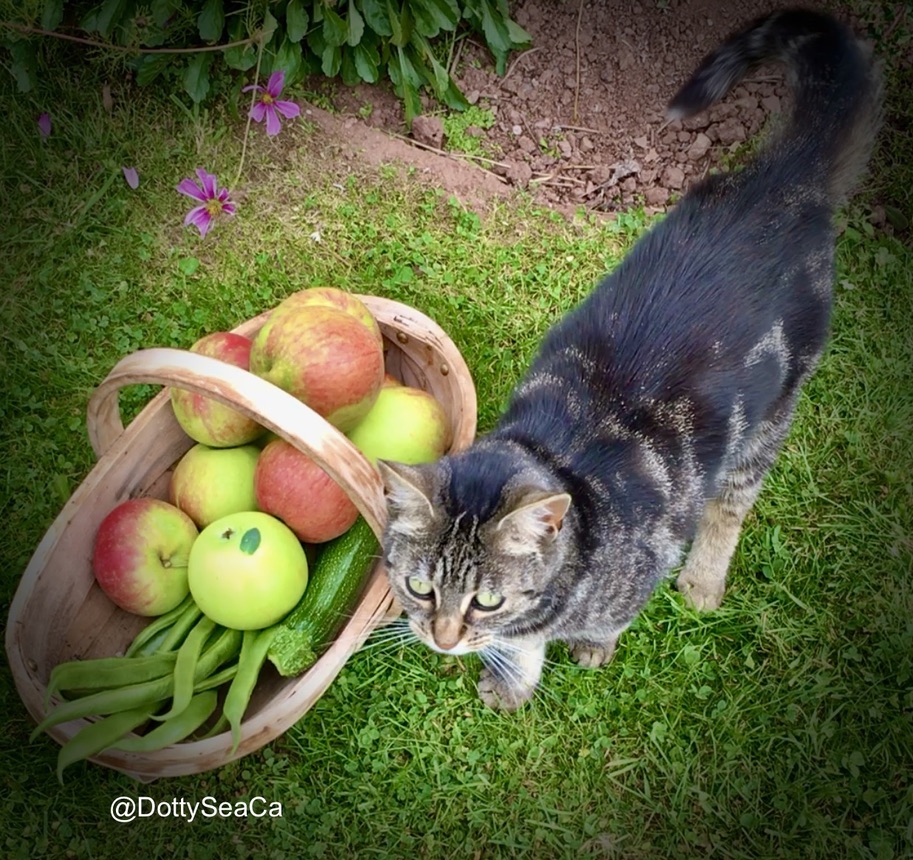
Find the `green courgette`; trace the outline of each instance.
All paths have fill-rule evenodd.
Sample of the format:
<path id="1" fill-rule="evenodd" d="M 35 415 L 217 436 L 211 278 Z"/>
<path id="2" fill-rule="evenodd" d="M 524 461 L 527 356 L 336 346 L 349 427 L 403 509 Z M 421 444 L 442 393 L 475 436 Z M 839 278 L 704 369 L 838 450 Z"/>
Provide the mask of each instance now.
<path id="1" fill-rule="evenodd" d="M 276 625 L 275 633 L 267 653 L 268 658 L 282 676 L 298 675 L 312 665 L 336 635 L 341 624 L 350 615 L 368 572 L 377 558 L 379 542 L 364 518 L 359 517 L 350 529 L 324 546 L 312 570 L 304 596 L 288 616 Z"/>

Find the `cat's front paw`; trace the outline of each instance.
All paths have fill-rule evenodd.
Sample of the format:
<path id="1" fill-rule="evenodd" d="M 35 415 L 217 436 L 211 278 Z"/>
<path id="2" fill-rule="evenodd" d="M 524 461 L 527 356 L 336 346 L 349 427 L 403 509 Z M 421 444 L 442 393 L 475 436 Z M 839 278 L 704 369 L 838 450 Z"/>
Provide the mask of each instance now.
<path id="1" fill-rule="evenodd" d="M 725 579 L 721 580 L 691 569 L 687 566 L 678 577 L 676 581 L 676 588 L 681 593 L 688 604 L 699 611 L 711 611 L 717 609 L 721 605 L 725 590 Z"/>
<path id="2" fill-rule="evenodd" d="M 535 690 L 535 684 L 528 686 L 505 680 L 485 666 L 481 673 L 477 688 L 481 700 L 488 707 L 499 710 L 514 711 L 519 708 L 531 698 Z"/>
<path id="3" fill-rule="evenodd" d="M 613 640 L 600 646 L 592 643 L 570 643 L 570 649 L 572 657 L 582 668 L 593 669 L 601 667 L 610 661 L 614 654 L 617 640 Z"/>

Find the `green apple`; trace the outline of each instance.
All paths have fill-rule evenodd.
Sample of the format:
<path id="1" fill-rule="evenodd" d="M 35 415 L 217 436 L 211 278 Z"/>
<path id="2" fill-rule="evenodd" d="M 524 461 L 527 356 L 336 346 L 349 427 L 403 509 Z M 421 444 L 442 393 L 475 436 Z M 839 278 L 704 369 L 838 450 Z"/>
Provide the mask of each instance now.
<path id="1" fill-rule="evenodd" d="M 188 581 L 191 595 L 203 613 L 219 625 L 240 630 L 260 629 L 276 623 L 295 607 L 303 595 L 308 581 L 308 565 L 304 549 L 292 531 L 278 519 L 261 512 L 242 512 L 221 518 L 203 529 L 191 549 L 188 565 Z"/>
<path id="2" fill-rule="evenodd" d="M 174 470 L 170 484 L 170 498 L 172 503 L 188 514 L 198 527 L 203 528 L 218 519 L 232 513 L 258 510 L 254 485 L 254 476 L 260 449 L 255 445 L 240 446 L 233 448 L 212 448 L 198 443 L 184 455 Z"/>
<path id="3" fill-rule="evenodd" d="M 382 388 L 372 408 L 353 430 L 346 435 L 372 463 L 380 459 L 410 464 L 430 462 L 437 459 L 447 451 L 451 442 L 451 428 L 443 407 L 432 395 L 421 389 L 403 385 L 393 385 Z"/>
<path id="4" fill-rule="evenodd" d="M 161 615 L 176 607 L 188 594 L 187 569 L 189 553 L 198 533 L 193 521 L 183 512 L 167 502 L 152 497 L 143 497 L 122 502 L 109 512 L 99 526 L 94 543 L 92 566 L 96 581 L 107 596 L 122 609 L 141 616 Z"/>

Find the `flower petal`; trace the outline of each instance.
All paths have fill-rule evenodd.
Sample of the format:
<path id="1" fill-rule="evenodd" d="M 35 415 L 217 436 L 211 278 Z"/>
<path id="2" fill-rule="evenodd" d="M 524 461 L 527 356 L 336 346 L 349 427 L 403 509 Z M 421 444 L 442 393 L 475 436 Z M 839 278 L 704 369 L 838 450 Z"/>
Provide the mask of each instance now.
<path id="1" fill-rule="evenodd" d="M 231 216 L 235 215 L 236 211 L 236 205 L 229 201 L 225 201 L 222 206 L 222 210 L 223 214 Z"/>
<path id="2" fill-rule="evenodd" d="M 293 118 L 300 115 L 300 109 L 299 105 L 290 101 L 278 100 L 273 103 L 273 107 L 280 113 L 287 118 Z"/>
<path id="3" fill-rule="evenodd" d="M 50 135 L 52 127 L 50 116 L 47 112 L 44 112 L 39 115 L 37 122 L 38 128 L 42 138 L 46 138 Z"/>
<path id="4" fill-rule="evenodd" d="M 184 226 L 195 225 L 200 231 L 201 237 L 205 235 L 212 225 L 213 218 L 205 206 L 198 206 L 188 212 L 184 220 Z"/>
<path id="5" fill-rule="evenodd" d="M 177 191 L 196 200 L 204 201 L 208 199 L 204 192 L 195 181 L 189 178 L 185 178 L 180 182 L 176 188 Z"/>
<path id="6" fill-rule="evenodd" d="M 272 73 L 267 84 L 266 90 L 275 100 L 280 95 L 284 86 L 284 79 L 285 73 L 281 69 Z"/>
<path id="7" fill-rule="evenodd" d="M 203 191 L 205 195 L 205 199 L 210 199 L 216 196 L 217 190 L 217 176 L 209 173 L 202 168 L 198 168 L 196 172 L 200 180 Z"/>
<path id="8" fill-rule="evenodd" d="M 241 91 L 242 93 L 251 91 L 251 90 L 259 92 L 264 91 L 264 89 L 261 85 L 255 84 L 251 84 L 253 85 L 248 85 L 242 88 Z"/>
<path id="9" fill-rule="evenodd" d="M 266 107 L 266 131 L 269 136 L 274 136 L 281 131 L 281 122 L 273 104 Z"/>
<path id="10" fill-rule="evenodd" d="M 137 170 L 133 167 L 122 167 L 122 170 L 125 180 L 130 188 L 135 190 L 139 184 L 139 176 Z"/>
<path id="11" fill-rule="evenodd" d="M 249 114 L 252 120 L 256 122 L 262 122 L 266 116 L 267 106 L 262 102 L 257 102 L 251 109 Z"/>

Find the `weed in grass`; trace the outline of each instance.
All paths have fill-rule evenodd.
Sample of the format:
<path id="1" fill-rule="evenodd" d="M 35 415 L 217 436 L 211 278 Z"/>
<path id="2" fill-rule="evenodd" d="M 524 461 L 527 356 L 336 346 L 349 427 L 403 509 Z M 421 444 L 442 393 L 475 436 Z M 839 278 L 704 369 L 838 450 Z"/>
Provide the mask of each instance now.
<path id="1" fill-rule="evenodd" d="M 443 122 L 446 146 L 450 150 L 469 154 L 493 156 L 497 154 L 495 146 L 486 140 L 483 132 L 494 125 L 495 117 L 491 110 L 478 105 L 473 105 L 460 112 L 453 111 L 443 116 Z"/>

